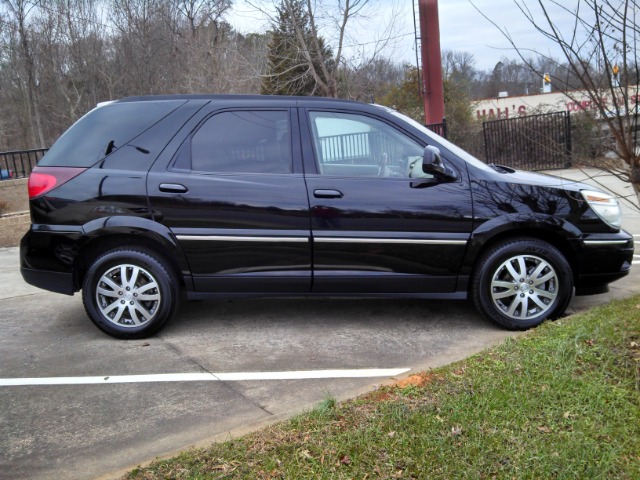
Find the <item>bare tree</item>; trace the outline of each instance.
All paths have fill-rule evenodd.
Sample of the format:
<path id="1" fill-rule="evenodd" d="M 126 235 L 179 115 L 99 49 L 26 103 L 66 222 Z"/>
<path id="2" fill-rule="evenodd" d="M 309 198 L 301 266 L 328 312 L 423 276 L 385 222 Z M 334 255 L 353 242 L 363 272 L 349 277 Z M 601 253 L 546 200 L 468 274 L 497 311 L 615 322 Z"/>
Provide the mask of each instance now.
<path id="1" fill-rule="evenodd" d="M 196 37 L 199 31 L 212 22 L 216 24 L 231 6 L 231 0 L 172 0 L 172 3 L 176 8 L 180 14 L 186 18 L 192 37 Z"/>
<path id="2" fill-rule="evenodd" d="M 404 78 L 404 68 L 401 64 L 394 63 L 391 59 L 382 57 L 375 58 L 367 57 L 367 61 L 363 62 L 349 62 L 348 67 L 343 69 L 341 73 L 341 79 L 345 80 L 339 87 L 339 97 L 366 102 L 379 102 L 389 91 L 389 89 L 402 83 Z"/>
<path id="3" fill-rule="evenodd" d="M 612 150 L 623 163 L 602 161 L 600 165 L 634 185 L 636 193 L 640 197 L 640 150 L 638 146 L 637 128 L 640 79 L 638 61 L 640 45 L 640 27 L 638 20 L 640 5 L 636 0 L 578 0 L 571 2 L 556 0 L 512 0 L 524 17 L 539 33 L 559 46 L 565 61 L 563 65 L 566 76 L 558 73 L 552 79 L 552 83 L 566 81 L 571 77 L 576 83 L 573 87 L 585 93 L 591 103 L 584 113 L 605 124 L 613 141 Z M 533 52 L 518 45 L 505 27 L 501 27 L 483 14 L 490 21 L 499 29 L 525 63 L 540 75 L 544 74 L 530 58 Z M 561 28 L 559 24 L 561 17 L 571 17 L 572 29 Z M 577 92 L 567 91 L 566 95 L 578 103 Z"/>
<path id="4" fill-rule="evenodd" d="M 2 0 L 2 5 L 7 9 L 10 20 L 17 35 L 18 44 L 17 49 L 19 65 L 24 73 L 22 84 L 25 93 L 28 115 L 30 119 L 30 129 L 32 133 L 32 141 L 34 145 L 39 145 L 43 147 L 45 143 L 39 99 L 38 82 L 34 51 L 35 47 L 32 32 L 29 28 L 29 17 L 33 9 L 39 4 L 39 0 Z"/>
<path id="5" fill-rule="evenodd" d="M 268 66 L 267 48 L 270 34 L 262 33 L 239 34 L 224 18 L 231 10 L 232 0 L 0 0 L 0 149 L 4 150 L 50 146 L 73 122 L 99 102 L 131 95 L 174 93 L 257 93 Z M 312 33 L 295 45 L 300 63 L 307 67 L 309 56 L 314 59 L 312 72 L 322 80 L 318 87 L 322 94 L 367 99 L 381 95 L 384 83 L 393 83 L 399 72 L 380 52 L 390 31 L 382 28 L 379 37 L 384 39 L 365 52 L 366 46 L 346 27 L 376 15 L 376 6 L 387 7 L 388 0 L 296 0 L 311 14 L 309 28 Z M 323 37 L 331 48 L 321 49 Z M 325 62 L 317 61 L 317 51 Z M 294 0 L 281 0 L 290 6 Z M 354 53 L 354 45 L 361 49 Z"/>
<path id="6" fill-rule="evenodd" d="M 339 0 L 332 2 L 317 0 L 282 0 L 280 10 L 288 13 L 292 20 L 299 63 L 299 69 L 306 71 L 314 80 L 318 94 L 329 97 L 338 97 L 340 92 L 338 81 L 341 71 L 349 66 L 353 68 L 355 60 L 351 59 L 350 66 L 345 58 L 345 49 L 351 45 L 346 42 L 351 38 L 356 46 L 359 42 L 349 35 L 349 26 L 354 23 L 376 17 L 376 0 Z M 380 40 L 374 41 L 374 53 L 367 58 L 366 62 L 376 59 L 380 52 L 388 43 L 394 32 L 393 14 L 383 29 Z M 303 10 L 304 24 L 295 20 L 301 18 L 295 10 L 301 6 Z M 256 2 L 248 2 L 255 8 L 270 16 L 269 12 L 259 7 Z M 286 62 L 289 72 L 296 67 L 289 62 Z M 276 20 L 272 18 L 272 24 L 277 24 Z"/>
<path id="7" fill-rule="evenodd" d="M 106 28 L 101 22 L 96 2 L 92 0 L 57 0 L 48 4 L 47 8 L 41 8 L 39 27 L 45 33 L 42 25 L 47 26 L 46 37 L 42 39 L 42 53 L 43 73 L 47 80 L 46 98 L 47 116 L 56 119 L 58 124 L 68 125 L 101 101 L 111 98 L 107 76 L 111 76 L 107 60 L 109 55 Z"/>
<path id="8" fill-rule="evenodd" d="M 116 60 L 123 78 L 123 94 L 152 94 L 167 93 L 175 79 L 174 65 L 178 56 L 175 47 L 176 38 L 172 33 L 166 19 L 172 17 L 167 11 L 169 7 L 168 2 L 161 0 L 112 0 L 110 7 L 113 22 L 117 30 L 117 35 L 114 40 Z"/>

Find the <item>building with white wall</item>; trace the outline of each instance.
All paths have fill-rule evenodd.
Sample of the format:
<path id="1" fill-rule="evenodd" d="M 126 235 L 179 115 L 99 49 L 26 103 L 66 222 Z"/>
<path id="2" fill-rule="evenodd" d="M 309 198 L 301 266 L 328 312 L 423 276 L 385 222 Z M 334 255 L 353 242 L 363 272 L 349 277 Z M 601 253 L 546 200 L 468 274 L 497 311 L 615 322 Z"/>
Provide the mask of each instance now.
<path id="1" fill-rule="evenodd" d="M 583 111 L 597 111 L 597 107 L 585 91 L 572 91 L 569 96 L 561 92 L 544 93 L 518 96 L 493 98 L 481 100 L 474 103 L 475 116 L 477 120 L 482 121 L 520 117 L 536 114 L 563 111 L 568 111 L 572 113 Z M 637 104 L 640 100 L 640 86 L 629 87 L 629 100 L 631 105 L 637 109 Z M 610 93 L 603 93 L 603 101 L 613 109 L 613 101 Z M 619 104 L 625 103 L 621 98 Z"/>

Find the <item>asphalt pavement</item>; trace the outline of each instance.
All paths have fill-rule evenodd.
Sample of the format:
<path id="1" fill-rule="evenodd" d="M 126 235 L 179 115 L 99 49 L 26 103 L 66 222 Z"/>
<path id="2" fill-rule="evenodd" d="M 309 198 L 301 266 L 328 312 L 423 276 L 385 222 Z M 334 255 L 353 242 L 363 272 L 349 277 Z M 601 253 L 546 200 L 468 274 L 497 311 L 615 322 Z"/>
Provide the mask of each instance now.
<path id="1" fill-rule="evenodd" d="M 457 361 L 514 335 L 483 319 L 468 302 L 407 300 L 285 299 L 220 300 L 185 304 L 170 326 L 149 340 L 119 341 L 100 333 L 86 317 L 79 294 L 72 297 L 45 292 L 25 284 L 18 273 L 18 248 L 0 249 L 0 479 L 71 479 L 116 478 L 128 469 L 192 445 L 202 445 L 239 435 L 312 407 L 328 396 L 344 400 L 403 375 Z M 552 173 L 589 182 L 623 196 L 623 227 L 637 237 L 636 248 L 640 249 L 640 212 L 626 185 L 599 171 L 572 170 Z M 635 267 L 630 275 L 613 284 L 608 294 L 574 298 L 568 313 L 640 292 L 640 267 Z M 640 254 L 633 263 L 640 265 Z"/>

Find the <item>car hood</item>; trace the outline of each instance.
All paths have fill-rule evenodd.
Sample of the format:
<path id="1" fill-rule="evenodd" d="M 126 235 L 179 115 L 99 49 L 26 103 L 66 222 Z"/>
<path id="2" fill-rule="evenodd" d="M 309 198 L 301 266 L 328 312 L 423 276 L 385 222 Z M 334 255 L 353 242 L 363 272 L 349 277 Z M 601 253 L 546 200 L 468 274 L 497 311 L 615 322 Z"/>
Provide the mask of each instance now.
<path id="1" fill-rule="evenodd" d="M 578 191 L 586 189 L 591 190 L 598 190 L 591 186 L 584 183 L 571 180 L 551 175 L 516 170 L 511 173 L 507 173 L 499 174 L 502 181 L 513 183 L 535 185 L 537 186 L 563 189 L 571 191 Z"/>

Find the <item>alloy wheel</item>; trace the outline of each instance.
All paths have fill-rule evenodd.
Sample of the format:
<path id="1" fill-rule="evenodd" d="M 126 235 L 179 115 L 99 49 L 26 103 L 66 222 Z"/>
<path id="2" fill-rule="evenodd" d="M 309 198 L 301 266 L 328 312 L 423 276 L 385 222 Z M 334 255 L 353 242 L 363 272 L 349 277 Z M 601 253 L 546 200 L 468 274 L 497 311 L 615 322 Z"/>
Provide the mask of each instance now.
<path id="1" fill-rule="evenodd" d="M 517 255 L 503 262 L 496 270 L 491 279 L 490 288 L 491 299 L 496 307 L 505 315 L 513 319 L 526 320 L 546 313 L 553 307 L 558 294 L 559 281 L 557 273 L 550 263 L 539 257 L 532 255 Z"/>
<path id="2" fill-rule="evenodd" d="M 100 312 L 107 321 L 122 327 L 137 327 L 153 320 L 159 310 L 160 304 L 162 299 L 158 283 L 154 276 L 146 270 L 136 265 L 130 264 L 121 264 L 107 270 L 99 279 L 96 289 L 96 301 Z"/>

